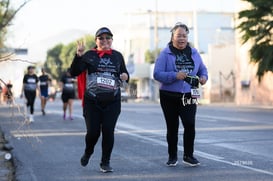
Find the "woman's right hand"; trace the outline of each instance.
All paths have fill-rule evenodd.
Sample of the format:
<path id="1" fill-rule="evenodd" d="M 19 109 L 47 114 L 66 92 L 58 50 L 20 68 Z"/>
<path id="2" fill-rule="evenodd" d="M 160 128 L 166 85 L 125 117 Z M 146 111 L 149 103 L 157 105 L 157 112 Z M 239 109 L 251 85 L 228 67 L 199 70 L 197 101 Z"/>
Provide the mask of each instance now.
<path id="1" fill-rule="evenodd" d="M 187 73 L 183 72 L 177 72 L 176 77 L 178 80 L 183 80 L 187 77 Z"/>
<path id="2" fill-rule="evenodd" d="M 77 54 L 78 56 L 82 56 L 83 55 L 85 50 L 85 46 L 83 40 L 79 41 L 77 41 Z"/>

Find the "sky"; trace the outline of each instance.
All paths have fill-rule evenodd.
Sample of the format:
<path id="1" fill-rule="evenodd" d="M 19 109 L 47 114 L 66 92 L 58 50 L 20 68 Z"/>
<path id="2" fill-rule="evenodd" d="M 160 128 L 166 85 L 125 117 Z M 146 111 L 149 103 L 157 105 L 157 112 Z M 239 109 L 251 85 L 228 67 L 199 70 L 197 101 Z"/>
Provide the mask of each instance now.
<path id="1" fill-rule="evenodd" d="M 129 12 L 140 11 L 155 10 L 157 5 L 158 11 L 190 11 L 194 9 L 210 11 L 231 12 L 235 11 L 236 0 L 105 0 L 103 1 L 93 0 L 31 0 L 21 9 L 15 17 L 13 24 L 9 29 L 7 43 L 10 47 L 21 48 L 28 48 L 34 59 L 44 59 L 45 57 L 46 47 L 43 46 L 43 40 L 52 37 L 65 31 L 73 29 L 76 31 L 81 31 L 88 32 L 94 35 L 97 28 L 104 26 L 110 26 L 116 24 L 120 24 L 121 26 L 124 21 L 124 13 Z M 18 7 L 25 0 L 11 0 L 14 8 Z M 52 47 L 56 45 L 54 41 L 52 41 L 52 45 L 47 45 Z"/>

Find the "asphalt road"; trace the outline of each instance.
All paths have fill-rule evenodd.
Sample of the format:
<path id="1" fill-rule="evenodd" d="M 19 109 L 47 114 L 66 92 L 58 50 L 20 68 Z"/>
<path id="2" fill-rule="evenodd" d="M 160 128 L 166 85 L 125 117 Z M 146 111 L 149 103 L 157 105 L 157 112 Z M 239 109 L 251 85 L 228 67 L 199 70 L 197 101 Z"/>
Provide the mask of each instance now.
<path id="1" fill-rule="evenodd" d="M 99 167 L 101 152 L 101 141 L 100 139 L 87 167 L 82 167 L 79 162 L 84 149 L 84 142 L 85 128 L 80 101 L 75 101 L 74 108 L 74 120 L 62 120 L 62 105 L 59 99 L 47 105 L 47 116 L 42 116 L 39 109 L 39 101 L 37 98 L 36 103 L 35 123 L 26 124 L 22 113 L 22 109 L 5 107 L 0 108 L 1 126 L 11 144 L 14 148 L 12 152 L 16 169 L 16 180 L 21 181 L 83 181 L 92 180 L 131 181 L 175 181 L 180 180 L 193 181 L 246 181 L 273 181 L 273 158 L 272 154 L 273 146 L 273 108 L 242 107 L 230 105 L 199 105 L 197 113 L 195 155 L 202 164 L 198 167 L 188 167 L 182 164 L 183 146 L 183 127 L 180 128 L 179 153 L 179 164 L 175 167 L 165 167 L 168 156 L 165 135 L 165 124 L 159 104 L 145 103 L 122 103 L 122 111 L 116 129 L 114 150 L 112 155 L 111 164 L 114 169 L 114 173 L 100 173 Z"/>

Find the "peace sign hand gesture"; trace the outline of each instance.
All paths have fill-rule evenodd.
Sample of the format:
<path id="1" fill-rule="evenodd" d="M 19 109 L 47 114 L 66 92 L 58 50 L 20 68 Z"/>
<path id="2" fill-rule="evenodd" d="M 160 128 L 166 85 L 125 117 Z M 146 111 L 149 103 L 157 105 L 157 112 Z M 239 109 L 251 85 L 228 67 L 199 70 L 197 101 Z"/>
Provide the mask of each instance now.
<path id="1" fill-rule="evenodd" d="M 83 55 L 85 50 L 85 46 L 83 41 L 77 41 L 77 54 L 78 56 L 82 56 Z"/>

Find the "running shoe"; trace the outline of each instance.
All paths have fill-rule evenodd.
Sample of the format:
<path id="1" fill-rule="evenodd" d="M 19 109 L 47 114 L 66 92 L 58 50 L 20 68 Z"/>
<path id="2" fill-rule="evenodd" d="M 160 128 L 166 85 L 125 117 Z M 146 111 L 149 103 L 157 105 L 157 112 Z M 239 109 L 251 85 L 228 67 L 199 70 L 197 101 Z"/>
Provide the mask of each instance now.
<path id="1" fill-rule="evenodd" d="M 195 157 L 191 156 L 184 156 L 183 159 L 183 163 L 187 164 L 188 165 L 193 167 L 196 166 L 200 165 L 200 163 Z"/>
<path id="2" fill-rule="evenodd" d="M 34 120 L 33 115 L 30 115 L 29 118 L 29 122 L 31 122 L 29 123 L 34 122 Z"/>
<path id="3" fill-rule="evenodd" d="M 178 162 L 177 158 L 169 158 L 169 159 L 166 164 L 167 166 L 171 167 L 175 167 L 178 163 Z"/>
<path id="4" fill-rule="evenodd" d="M 113 172 L 113 169 L 108 162 L 106 165 L 105 163 L 101 163 L 100 166 L 100 171 L 104 173 L 111 172 Z"/>
<path id="5" fill-rule="evenodd" d="M 90 158 L 90 156 L 86 154 L 84 154 L 81 158 L 80 163 L 81 161 L 81 165 L 85 167 L 88 163 Z"/>

